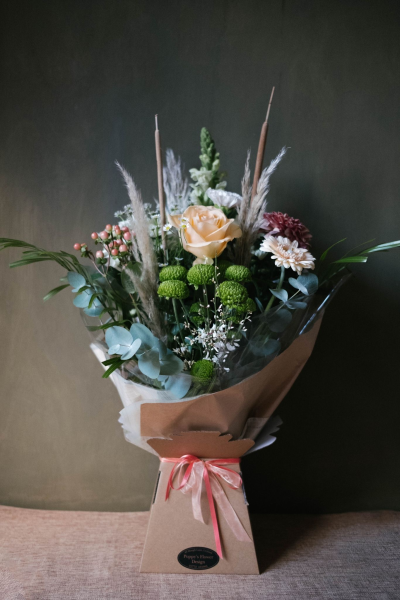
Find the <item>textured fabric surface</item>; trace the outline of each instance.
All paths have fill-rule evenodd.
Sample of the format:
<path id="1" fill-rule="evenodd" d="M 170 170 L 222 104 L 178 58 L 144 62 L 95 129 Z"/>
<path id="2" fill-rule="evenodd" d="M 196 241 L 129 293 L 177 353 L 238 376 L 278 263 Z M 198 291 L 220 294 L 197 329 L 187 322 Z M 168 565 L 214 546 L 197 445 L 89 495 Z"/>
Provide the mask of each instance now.
<path id="1" fill-rule="evenodd" d="M 400 598 L 400 513 L 387 511 L 316 516 L 272 515 L 254 517 L 253 522 L 262 576 L 164 575 L 138 574 L 140 561 L 149 513 L 109 513 L 46 511 L 0 507 L 0 600 L 162 600 L 166 599 L 267 600 L 338 600 L 396 600 Z"/>

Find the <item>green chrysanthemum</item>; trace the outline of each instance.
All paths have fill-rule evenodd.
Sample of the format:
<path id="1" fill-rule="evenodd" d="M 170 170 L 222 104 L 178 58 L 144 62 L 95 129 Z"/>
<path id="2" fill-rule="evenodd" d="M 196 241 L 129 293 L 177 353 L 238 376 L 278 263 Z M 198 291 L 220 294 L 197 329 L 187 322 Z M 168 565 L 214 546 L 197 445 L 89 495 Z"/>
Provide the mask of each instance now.
<path id="1" fill-rule="evenodd" d="M 218 294 L 223 304 L 230 307 L 245 304 L 248 298 L 248 293 L 245 287 L 237 282 L 230 281 L 226 281 L 221 283 L 218 289 Z"/>
<path id="2" fill-rule="evenodd" d="M 160 270 L 159 276 L 160 282 L 176 280 L 183 281 L 185 282 L 187 278 L 187 269 L 180 265 L 176 265 L 172 266 L 168 266 Z"/>
<path id="3" fill-rule="evenodd" d="M 248 298 L 246 304 L 246 308 L 247 312 L 251 312 L 249 313 L 256 311 L 256 304 L 254 300 L 250 298 Z"/>
<path id="4" fill-rule="evenodd" d="M 165 281 L 161 283 L 159 287 L 157 292 L 159 296 L 169 298 L 186 299 L 189 295 L 189 290 L 186 284 L 182 281 L 173 281 Z"/>
<path id="5" fill-rule="evenodd" d="M 200 306 L 199 302 L 192 304 L 190 308 L 190 317 L 193 322 L 197 325 L 201 325 L 204 323 L 206 310 Z"/>
<path id="6" fill-rule="evenodd" d="M 236 304 L 231 304 L 227 305 L 228 310 L 227 315 L 228 320 L 236 324 L 241 322 L 244 318 L 247 313 L 255 312 L 256 308 L 256 304 L 250 297 L 244 303 Z"/>
<path id="7" fill-rule="evenodd" d="M 195 362 L 192 366 L 191 371 L 191 375 L 195 377 L 204 381 L 207 381 L 211 379 L 213 375 L 214 368 L 213 363 L 209 360 L 203 359 Z"/>
<path id="8" fill-rule="evenodd" d="M 233 265 L 228 267 L 225 273 L 225 278 L 229 281 L 233 281 L 241 283 L 242 282 L 246 282 L 251 280 L 251 272 L 247 267 L 239 265 Z"/>
<path id="9" fill-rule="evenodd" d="M 197 264 L 190 268 L 187 274 L 187 278 L 190 283 L 195 286 L 206 285 L 211 283 L 215 275 L 215 269 L 213 265 Z"/>

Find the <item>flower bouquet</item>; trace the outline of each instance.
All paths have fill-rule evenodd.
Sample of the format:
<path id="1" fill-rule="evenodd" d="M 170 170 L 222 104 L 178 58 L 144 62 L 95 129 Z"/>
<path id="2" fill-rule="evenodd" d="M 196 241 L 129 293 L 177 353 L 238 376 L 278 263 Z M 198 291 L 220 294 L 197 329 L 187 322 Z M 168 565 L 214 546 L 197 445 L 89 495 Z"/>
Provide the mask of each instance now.
<path id="1" fill-rule="evenodd" d="M 208 129 L 201 129 L 201 167 L 190 169 L 190 184 L 181 161 L 168 149 L 163 168 L 158 127 L 156 133 L 159 193 L 158 205 L 145 204 L 132 177 L 117 162 L 131 202 L 115 214 L 116 222 L 90 234 L 94 248 L 85 243 L 73 245 L 77 253 L 51 252 L 22 241 L 0 238 L 0 248 L 17 247 L 23 249 L 22 258 L 9 266 L 15 267 L 48 260 L 57 262 L 66 273 L 60 285 L 45 295 L 45 301 L 68 287 L 72 289 L 74 305 L 80 309 L 85 325 L 94 337 L 91 347 L 105 369 L 103 377 L 110 377 L 117 388 L 124 406 L 119 417 L 127 440 L 161 457 L 160 473 L 153 502 L 142 570 L 160 572 L 202 572 L 208 568 L 217 573 L 258 573 L 239 467 L 240 456 L 272 443 L 280 420 L 271 416 L 305 364 L 313 348 L 325 308 L 348 274 L 349 264 L 366 262 L 370 254 L 400 246 L 400 241 L 356 249 L 330 261 L 333 245 L 316 258 L 311 248 L 312 233 L 298 219 L 281 212 L 268 212 L 267 201 L 270 179 L 287 151 L 285 147 L 265 170 L 261 170 L 266 134 L 261 138 L 253 185 L 248 152 L 240 194 L 227 191 L 225 177 L 220 171 L 220 157 Z M 202 508 L 204 492 L 209 508 Z"/>

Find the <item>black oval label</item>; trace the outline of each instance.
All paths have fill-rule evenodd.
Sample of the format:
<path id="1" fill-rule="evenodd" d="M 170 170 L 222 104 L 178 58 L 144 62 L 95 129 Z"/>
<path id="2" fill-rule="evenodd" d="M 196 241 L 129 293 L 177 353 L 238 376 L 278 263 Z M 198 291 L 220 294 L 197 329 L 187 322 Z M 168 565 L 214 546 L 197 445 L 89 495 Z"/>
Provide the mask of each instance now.
<path id="1" fill-rule="evenodd" d="M 206 570 L 212 568 L 218 564 L 219 560 L 219 556 L 214 550 L 203 547 L 190 547 L 180 552 L 177 558 L 179 563 L 184 567 L 193 570 Z"/>

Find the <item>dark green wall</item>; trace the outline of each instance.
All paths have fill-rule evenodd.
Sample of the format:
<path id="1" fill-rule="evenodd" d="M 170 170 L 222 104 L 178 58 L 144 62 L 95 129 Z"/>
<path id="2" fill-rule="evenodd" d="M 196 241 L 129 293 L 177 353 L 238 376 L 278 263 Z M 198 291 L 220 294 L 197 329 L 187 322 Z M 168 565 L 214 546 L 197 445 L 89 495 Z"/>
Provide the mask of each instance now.
<path id="1" fill-rule="evenodd" d="M 237 192 L 248 147 L 255 151 L 272 84 L 276 87 L 266 159 L 271 159 L 284 144 L 291 148 L 272 185 L 269 208 L 299 216 L 314 233 L 315 248 L 321 250 L 346 235 L 352 246 L 375 237 L 381 242 L 400 238 L 400 83 L 399 3 L 395 1 L 343 0 L 278 1 L 118 0 L 29 2 L 17 0 L 4 4 L 1 12 L 0 181 L 0 235 L 22 238 L 48 248 L 70 250 L 74 242 L 88 240 L 90 233 L 112 220 L 113 212 L 126 203 L 126 195 L 113 163 L 116 158 L 132 171 L 148 202 L 157 192 L 153 139 L 154 113 L 159 114 L 164 146 L 175 148 L 188 167 L 197 166 L 200 127 L 207 126 L 215 137 L 232 190 Z M 17 253 L 1 256 L 1 310 L 0 503 L 26 507 L 109 510 L 143 510 L 148 508 L 158 460 L 125 442 L 117 421 L 121 403 L 111 383 L 101 379 L 101 370 L 88 347 L 89 339 L 68 291 L 44 306 L 41 299 L 63 273 L 50 264 L 10 272 L 6 265 Z M 285 422 L 275 446 L 244 460 L 247 491 L 254 511 L 339 511 L 400 507 L 399 482 L 399 348 L 400 252 L 373 256 L 368 264 L 355 269 L 356 277 L 344 288 L 326 316 L 314 355 L 279 411 Z"/>

